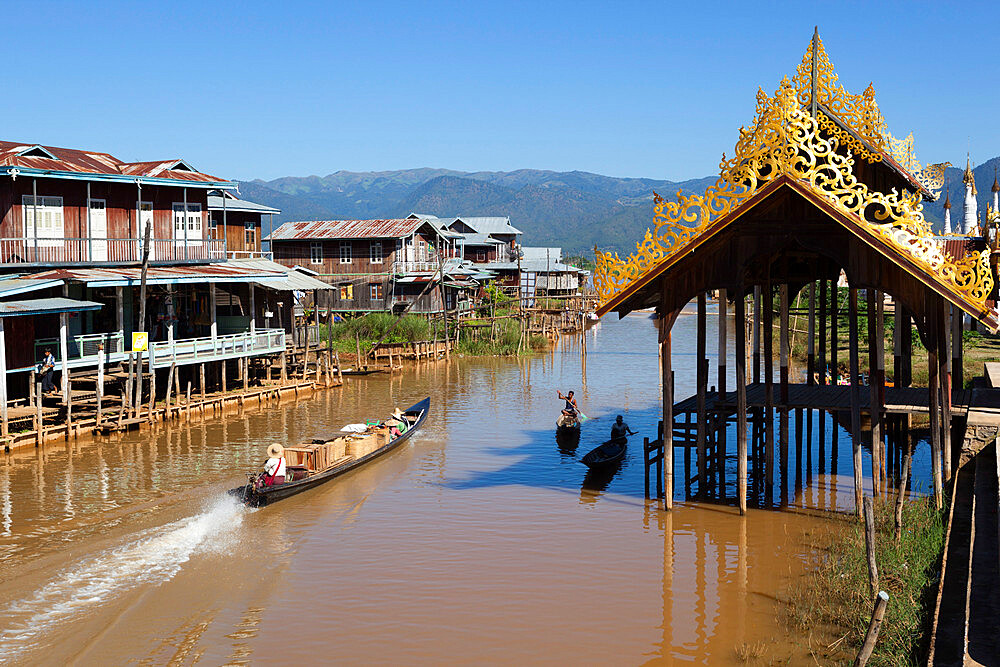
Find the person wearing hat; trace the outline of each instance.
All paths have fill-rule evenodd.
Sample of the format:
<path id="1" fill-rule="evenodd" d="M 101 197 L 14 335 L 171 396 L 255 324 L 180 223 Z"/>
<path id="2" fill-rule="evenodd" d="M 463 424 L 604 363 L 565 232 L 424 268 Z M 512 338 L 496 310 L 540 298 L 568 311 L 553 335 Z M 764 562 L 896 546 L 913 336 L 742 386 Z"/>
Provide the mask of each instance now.
<path id="1" fill-rule="evenodd" d="M 392 417 L 385 423 L 390 429 L 390 433 L 393 438 L 397 437 L 406 431 L 407 422 L 401 410 L 397 407 L 392 414 Z"/>
<path id="2" fill-rule="evenodd" d="M 274 443 L 268 447 L 267 453 L 269 457 L 264 466 L 264 470 L 265 474 L 263 479 L 265 486 L 279 485 L 285 483 L 286 467 L 285 460 L 283 456 L 283 448 L 279 443 Z"/>

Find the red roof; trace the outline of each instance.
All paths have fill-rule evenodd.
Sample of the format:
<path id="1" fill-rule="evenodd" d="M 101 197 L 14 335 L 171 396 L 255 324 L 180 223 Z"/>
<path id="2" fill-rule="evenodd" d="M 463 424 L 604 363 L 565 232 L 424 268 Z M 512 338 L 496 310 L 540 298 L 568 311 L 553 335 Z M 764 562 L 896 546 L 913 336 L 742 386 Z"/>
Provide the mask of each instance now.
<path id="1" fill-rule="evenodd" d="M 389 238 L 402 238 L 410 235 L 424 224 L 428 224 L 425 219 L 379 219 L 375 220 L 336 220 L 289 222 L 284 223 L 270 234 L 268 241 L 342 239 Z"/>
<path id="2" fill-rule="evenodd" d="M 171 179 L 181 181 L 204 182 L 218 183 L 227 180 L 193 170 L 183 160 L 175 159 L 162 161 L 126 163 L 107 153 L 12 142 L 0 140 L 0 166 L 89 174 L 93 174 Z"/>

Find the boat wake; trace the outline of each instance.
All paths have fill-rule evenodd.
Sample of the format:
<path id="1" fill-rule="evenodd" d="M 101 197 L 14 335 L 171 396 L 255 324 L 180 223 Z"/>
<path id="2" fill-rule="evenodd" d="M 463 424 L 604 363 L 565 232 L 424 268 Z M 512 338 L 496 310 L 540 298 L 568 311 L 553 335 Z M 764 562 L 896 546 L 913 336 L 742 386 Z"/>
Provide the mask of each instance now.
<path id="1" fill-rule="evenodd" d="M 84 616 L 94 608 L 138 586 L 170 580 L 196 551 L 227 549 L 234 545 L 246 509 L 235 498 L 223 497 L 201 514 L 145 531 L 123 545 L 103 551 L 58 574 L 32 595 L 9 603 L 0 610 L 0 645 L 4 646 L 5 660 L 36 646 L 54 627 Z"/>

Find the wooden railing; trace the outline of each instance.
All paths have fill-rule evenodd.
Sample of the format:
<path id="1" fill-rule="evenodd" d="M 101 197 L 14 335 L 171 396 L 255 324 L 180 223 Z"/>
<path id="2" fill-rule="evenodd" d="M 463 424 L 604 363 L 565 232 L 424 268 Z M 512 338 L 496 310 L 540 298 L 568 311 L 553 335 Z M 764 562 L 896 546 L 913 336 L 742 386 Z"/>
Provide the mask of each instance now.
<path id="1" fill-rule="evenodd" d="M 71 264 L 84 262 L 103 263 L 137 263 L 142 261 L 143 250 L 141 239 L 125 238 L 19 238 L 0 238 L 0 265 L 47 264 Z M 160 239 L 151 239 L 150 250 L 150 262 L 203 261 L 223 260 L 227 257 L 225 239 L 204 239 L 200 238 Z"/>
<path id="2" fill-rule="evenodd" d="M 183 365 L 243 357 L 279 353 L 285 350 L 285 331 L 280 329 L 256 329 L 255 331 L 211 337 L 184 339 L 151 343 L 149 347 L 149 361 L 152 368 L 161 368 L 168 367 L 172 364 Z"/>

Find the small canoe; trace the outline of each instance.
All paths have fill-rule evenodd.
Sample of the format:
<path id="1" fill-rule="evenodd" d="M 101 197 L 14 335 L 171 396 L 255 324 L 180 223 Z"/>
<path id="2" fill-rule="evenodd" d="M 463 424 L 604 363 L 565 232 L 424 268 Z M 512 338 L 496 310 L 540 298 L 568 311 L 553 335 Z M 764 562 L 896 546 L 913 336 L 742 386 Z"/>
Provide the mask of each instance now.
<path id="1" fill-rule="evenodd" d="M 580 434 L 581 424 L 578 418 L 569 416 L 561 413 L 556 423 L 558 435 Z"/>
<path id="2" fill-rule="evenodd" d="M 622 460 L 626 452 L 627 446 L 627 438 L 622 438 L 608 440 L 582 457 L 581 462 L 593 469 L 606 467 L 614 464 Z"/>
<path id="3" fill-rule="evenodd" d="M 430 396 L 402 412 L 408 426 L 401 434 L 393 436 L 390 427 L 384 423 L 392 417 L 371 424 L 364 433 L 342 434 L 327 440 L 319 439 L 299 446 L 285 448 L 286 460 L 286 483 L 270 486 L 262 486 L 252 483 L 229 490 L 229 494 L 239 497 L 245 504 L 256 507 L 273 503 L 319 485 L 360 466 L 396 448 L 416 432 L 424 423 L 430 407 Z M 299 465 L 299 458 L 313 465 Z M 324 465 L 315 465 L 317 458 L 324 461 Z"/>

